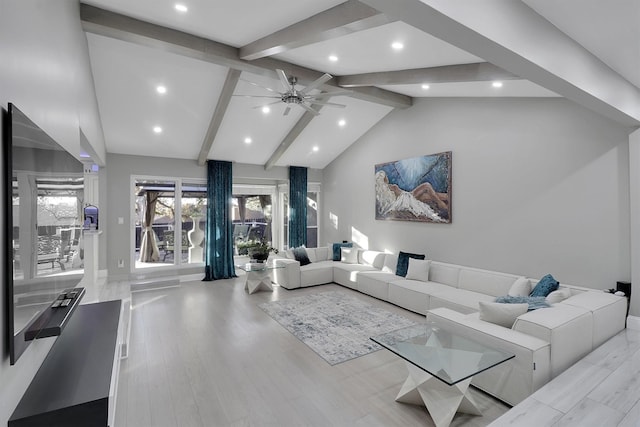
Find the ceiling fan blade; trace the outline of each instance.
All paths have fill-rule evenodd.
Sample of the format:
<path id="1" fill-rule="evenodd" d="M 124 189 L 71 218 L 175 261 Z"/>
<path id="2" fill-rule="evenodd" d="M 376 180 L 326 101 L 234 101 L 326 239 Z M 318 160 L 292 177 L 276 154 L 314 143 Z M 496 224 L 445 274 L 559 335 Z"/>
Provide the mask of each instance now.
<path id="1" fill-rule="evenodd" d="M 280 93 L 271 88 L 264 86 L 261 85 L 251 81 L 250 80 L 240 79 L 242 81 L 252 85 L 266 90 L 271 92 L 278 93 Z"/>
<path id="2" fill-rule="evenodd" d="M 306 110 L 314 115 L 319 115 L 319 112 L 315 110 L 309 106 L 304 103 L 301 103 L 297 105 L 299 105 Z"/>
<path id="3" fill-rule="evenodd" d="M 277 101 L 261 105 L 259 105 L 252 107 L 252 109 L 256 109 L 261 108 L 272 105 L 281 103 L 281 101 L 279 100 Z"/>
<path id="4" fill-rule="evenodd" d="M 317 101 L 310 100 L 309 103 L 313 105 L 319 105 L 336 107 L 341 108 L 346 108 L 346 105 L 342 104 L 332 103 L 331 102 Z"/>
<path id="5" fill-rule="evenodd" d="M 263 98 L 278 99 L 282 97 L 280 96 L 271 96 L 263 95 L 265 96 L 255 95 L 240 95 L 242 94 L 235 95 L 235 94 L 231 96 L 234 96 L 252 98 Z"/>
<path id="6" fill-rule="evenodd" d="M 287 116 L 289 113 L 291 109 L 291 108 L 288 104 L 283 113 L 283 116 Z"/>
<path id="7" fill-rule="evenodd" d="M 282 69 L 276 69 L 276 72 L 278 76 L 285 91 L 286 92 L 290 91 L 291 90 L 291 86 L 287 77 L 285 73 Z"/>
<path id="8" fill-rule="evenodd" d="M 326 73 L 311 83 L 303 89 L 299 91 L 303 94 L 305 94 L 320 86 L 333 77 L 330 74 Z"/>
<path id="9" fill-rule="evenodd" d="M 320 98 L 332 96 L 348 95 L 352 93 L 352 91 L 348 90 L 337 90 L 339 91 L 323 92 L 312 95 L 307 95 L 310 97 Z"/>

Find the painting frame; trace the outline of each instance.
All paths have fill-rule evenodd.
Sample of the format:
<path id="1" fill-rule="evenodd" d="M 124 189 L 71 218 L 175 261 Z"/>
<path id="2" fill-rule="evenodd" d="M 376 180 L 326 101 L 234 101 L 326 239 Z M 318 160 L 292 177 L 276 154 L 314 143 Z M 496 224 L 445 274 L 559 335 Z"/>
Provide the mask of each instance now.
<path id="1" fill-rule="evenodd" d="M 375 189 L 375 220 L 406 221 L 428 223 L 450 224 L 452 220 L 451 198 L 452 192 L 452 151 L 447 151 L 378 164 L 374 165 Z"/>

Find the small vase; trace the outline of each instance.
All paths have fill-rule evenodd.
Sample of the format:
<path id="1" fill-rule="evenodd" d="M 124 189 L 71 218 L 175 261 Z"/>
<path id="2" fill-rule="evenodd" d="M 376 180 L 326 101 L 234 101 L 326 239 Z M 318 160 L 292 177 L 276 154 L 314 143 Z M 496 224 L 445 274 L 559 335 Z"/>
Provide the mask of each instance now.
<path id="1" fill-rule="evenodd" d="M 204 232 L 200 229 L 199 224 L 202 217 L 200 215 L 191 217 L 193 221 L 193 225 L 191 230 L 187 234 L 188 239 L 190 244 L 189 250 L 189 263 L 198 263 L 203 261 L 203 250 L 201 246 L 204 239 Z"/>

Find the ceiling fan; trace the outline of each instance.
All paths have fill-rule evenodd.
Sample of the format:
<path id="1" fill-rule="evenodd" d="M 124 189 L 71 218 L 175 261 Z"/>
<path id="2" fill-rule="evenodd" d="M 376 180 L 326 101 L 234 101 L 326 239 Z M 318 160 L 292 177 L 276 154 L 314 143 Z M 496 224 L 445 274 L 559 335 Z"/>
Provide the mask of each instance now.
<path id="1" fill-rule="evenodd" d="M 284 116 L 288 115 L 291 109 L 291 105 L 297 105 L 309 112 L 315 115 L 319 115 L 318 111 L 311 106 L 315 105 L 328 106 L 341 108 L 345 108 L 346 105 L 328 102 L 324 99 L 332 96 L 350 94 L 349 90 L 343 90 L 328 92 L 322 92 L 315 94 L 310 93 L 332 78 L 332 75 L 326 73 L 302 89 L 297 89 L 297 78 L 293 76 L 288 77 L 283 69 L 275 69 L 279 78 L 284 91 L 280 92 L 247 80 L 243 80 L 250 84 L 265 89 L 275 94 L 262 96 L 258 95 L 236 95 L 245 97 L 258 98 L 271 98 L 279 100 L 263 105 L 259 105 L 253 108 L 263 108 L 270 105 L 281 103 L 287 104 L 283 114 Z"/>

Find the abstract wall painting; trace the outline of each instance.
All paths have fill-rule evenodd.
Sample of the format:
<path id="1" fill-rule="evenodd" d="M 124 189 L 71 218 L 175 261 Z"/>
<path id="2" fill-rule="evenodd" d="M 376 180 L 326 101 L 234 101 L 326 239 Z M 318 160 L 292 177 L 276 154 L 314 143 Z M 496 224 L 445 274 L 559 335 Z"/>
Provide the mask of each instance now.
<path id="1" fill-rule="evenodd" d="M 451 223 L 451 167 L 452 151 L 444 152 L 375 165 L 376 219 L 438 223 Z"/>

